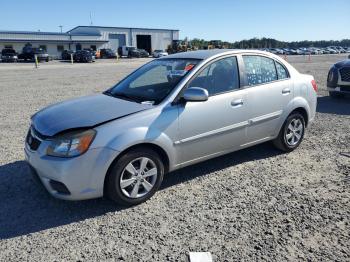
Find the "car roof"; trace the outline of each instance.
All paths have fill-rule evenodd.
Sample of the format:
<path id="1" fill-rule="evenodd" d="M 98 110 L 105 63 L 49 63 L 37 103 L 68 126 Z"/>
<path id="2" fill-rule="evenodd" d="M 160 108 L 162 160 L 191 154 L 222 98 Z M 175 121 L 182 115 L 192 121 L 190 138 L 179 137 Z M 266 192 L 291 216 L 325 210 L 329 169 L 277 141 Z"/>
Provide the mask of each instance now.
<path id="1" fill-rule="evenodd" d="M 199 59 L 204 60 L 213 57 L 229 54 L 250 53 L 260 54 L 267 55 L 271 56 L 271 54 L 267 52 L 258 50 L 254 50 L 236 49 L 211 49 L 209 50 L 202 50 L 194 51 L 182 52 L 170 55 L 166 57 L 158 58 L 161 59 L 177 58 L 180 59 Z"/>

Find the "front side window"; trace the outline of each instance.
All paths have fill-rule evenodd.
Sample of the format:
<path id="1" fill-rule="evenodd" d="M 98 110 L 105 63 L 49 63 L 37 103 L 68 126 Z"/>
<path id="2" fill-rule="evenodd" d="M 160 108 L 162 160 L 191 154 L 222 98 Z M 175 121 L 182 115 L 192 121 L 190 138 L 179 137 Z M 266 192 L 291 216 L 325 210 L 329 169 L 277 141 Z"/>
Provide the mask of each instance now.
<path id="1" fill-rule="evenodd" d="M 189 84 L 188 87 L 200 87 L 208 90 L 209 95 L 213 95 L 239 89 L 239 77 L 238 70 L 237 61 L 236 57 L 227 57 L 212 63 L 204 68 Z"/>
<path id="2" fill-rule="evenodd" d="M 250 56 L 248 55 L 244 55 L 243 58 L 245 68 L 245 72 L 248 84 L 248 86 L 252 86 L 266 83 L 270 82 L 275 81 L 278 79 L 275 65 L 274 60 L 266 57 L 254 55 Z"/>
<path id="3" fill-rule="evenodd" d="M 165 97 L 169 95 L 176 86 L 201 60 L 195 59 L 161 59 L 159 60 L 155 60 L 147 64 L 134 72 L 115 86 L 106 92 L 105 94 L 121 98 L 128 99 L 141 103 L 142 102 L 146 102 L 152 104 L 159 104 Z"/>

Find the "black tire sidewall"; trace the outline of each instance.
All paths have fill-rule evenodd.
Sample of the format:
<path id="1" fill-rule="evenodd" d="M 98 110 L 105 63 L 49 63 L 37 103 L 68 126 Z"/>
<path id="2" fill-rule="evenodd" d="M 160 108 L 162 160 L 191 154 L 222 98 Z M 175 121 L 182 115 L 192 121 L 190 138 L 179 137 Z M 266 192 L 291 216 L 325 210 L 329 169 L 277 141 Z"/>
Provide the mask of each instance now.
<path id="1" fill-rule="evenodd" d="M 164 165 L 161 160 L 158 154 L 152 150 L 148 149 L 142 149 L 128 152 L 120 157 L 112 166 L 108 175 L 107 185 L 107 191 L 109 198 L 118 203 L 127 206 L 136 205 L 146 201 L 153 196 L 160 186 L 162 182 L 164 175 Z M 156 166 L 158 171 L 156 183 L 150 192 L 144 196 L 136 199 L 130 198 L 124 195 L 120 187 L 120 178 L 124 169 L 126 165 L 130 163 L 131 161 L 141 157 L 146 157 L 150 159 L 154 162 Z"/>
<path id="2" fill-rule="evenodd" d="M 305 120 L 303 116 L 299 113 L 293 113 L 287 118 L 283 128 L 282 137 L 281 137 L 283 144 L 287 151 L 291 151 L 295 149 L 299 146 L 302 141 L 304 137 L 305 131 Z M 287 143 L 286 138 L 286 133 L 289 125 L 293 119 L 300 119 L 302 123 L 303 127 L 303 131 L 300 139 L 297 144 L 292 146 Z"/>

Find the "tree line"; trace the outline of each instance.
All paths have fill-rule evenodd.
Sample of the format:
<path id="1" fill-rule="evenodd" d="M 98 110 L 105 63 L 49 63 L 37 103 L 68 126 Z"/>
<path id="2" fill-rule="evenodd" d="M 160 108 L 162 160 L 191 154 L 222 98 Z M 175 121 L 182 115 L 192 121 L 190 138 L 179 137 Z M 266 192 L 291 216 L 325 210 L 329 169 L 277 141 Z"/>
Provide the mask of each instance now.
<path id="1" fill-rule="evenodd" d="M 196 38 L 189 41 L 187 39 L 183 40 L 186 41 L 193 47 L 200 49 L 204 49 L 210 45 L 215 45 L 220 46 L 227 48 L 238 48 L 242 49 L 257 48 L 290 48 L 313 47 L 322 47 L 335 46 L 350 47 L 350 39 L 336 40 L 328 40 L 310 41 L 306 40 L 302 41 L 294 41 L 290 42 L 282 41 L 270 38 L 254 38 L 246 40 L 243 40 L 232 43 L 218 40 L 214 41 L 208 41 L 201 39 Z"/>

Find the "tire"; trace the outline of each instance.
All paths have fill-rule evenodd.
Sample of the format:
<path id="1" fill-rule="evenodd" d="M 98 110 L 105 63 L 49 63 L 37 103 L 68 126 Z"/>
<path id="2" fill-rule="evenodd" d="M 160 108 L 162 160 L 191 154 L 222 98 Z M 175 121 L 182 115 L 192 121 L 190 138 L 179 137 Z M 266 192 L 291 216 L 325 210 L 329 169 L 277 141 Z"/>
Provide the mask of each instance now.
<path id="1" fill-rule="evenodd" d="M 151 198 L 159 188 L 162 182 L 164 174 L 164 165 L 159 155 L 153 150 L 146 148 L 139 148 L 130 151 L 121 156 L 118 160 L 113 163 L 106 178 L 105 189 L 105 193 L 110 199 L 119 204 L 125 206 L 130 206 L 139 204 L 144 202 Z M 141 166 L 144 159 L 148 159 L 144 161 L 146 167 L 141 171 Z M 147 188 L 143 186 L 147 184 Z M 129 171 L 133 171 L 133 174 Z"/>
<path id="2" fill-rule="evenodd" d="M 333 98 L 342 98 L 344 95 L 342 93 L 331 91 L 329 91 L 329 96 Z"/>
<path id="3" fill-rule="evenodd" d="M 305 120 L 302 114 L 301 114 L 297 112 L 293 112 L 295 113 L 290 114 L 286 120 L 285 121 L 281 129 L 277 138 L 273 140 L 273 144 L 279 149 L 285 152 L 290 152 L 294 150 L 299 146 L 303 139 L 305 132 Z M 294 128 L 294 132 L 290 129 L 290 128 Z"/>

